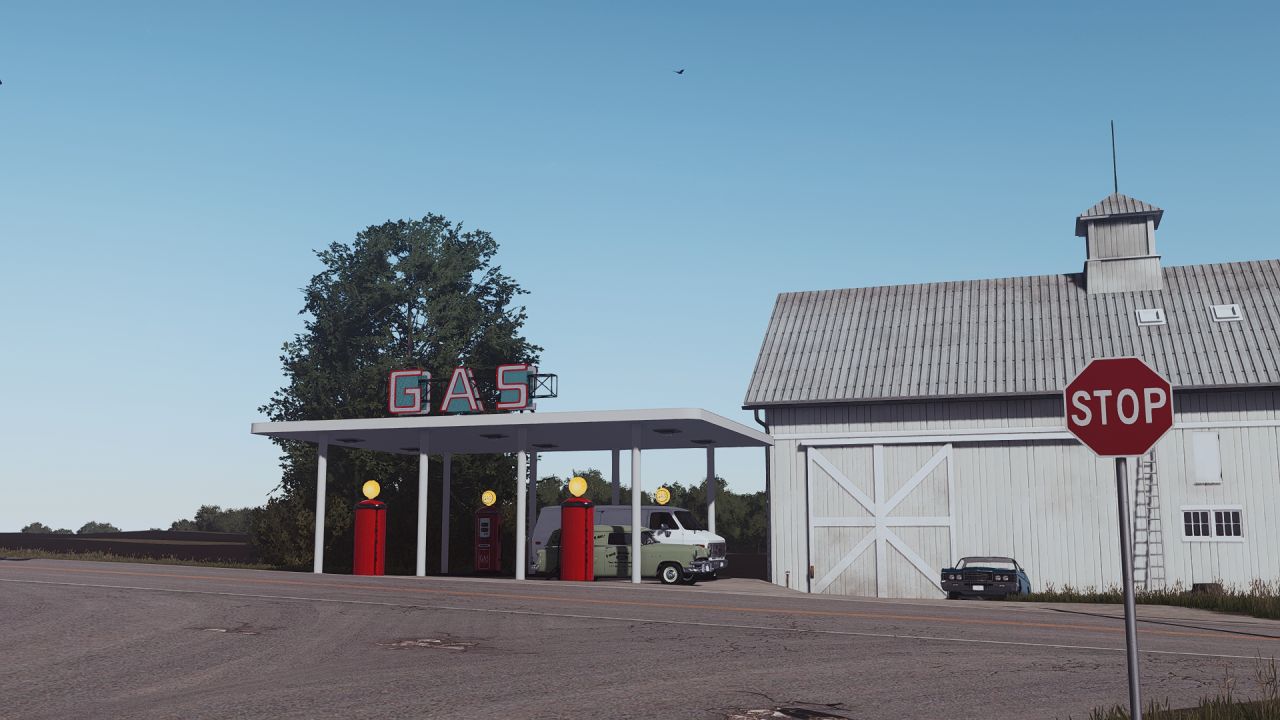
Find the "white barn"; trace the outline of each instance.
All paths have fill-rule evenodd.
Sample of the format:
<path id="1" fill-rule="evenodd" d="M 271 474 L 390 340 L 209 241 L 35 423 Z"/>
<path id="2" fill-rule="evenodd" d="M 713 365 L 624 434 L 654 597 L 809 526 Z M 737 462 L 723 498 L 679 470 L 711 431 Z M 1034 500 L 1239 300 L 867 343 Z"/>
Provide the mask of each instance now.
<path id="1" fill-rule="evenodd" d="M 939 570 L 965 555 L 1009 555 L 1026 567 L 1034 588 L 1116 586 L 1121 578 L 1113 461 L 1098 459 L 1065 431 L 1061 390 L 1092 357 L 1141 356 L 1175 387 L 1175 426 L 1150 455 L 1130 462 L 1136 582 L 1140 588 L 1213 581 L 1234 584 L 1280 577 L 1280 260 L 1162 268 L 1154 241 L 1163 210 L 1115 193 L 1080 215 L 1075 224 L 1087 252 L 1083 273 L 782 294 L 778 297 L 743 405 L 761 412 L 775 443 L 768 460 L 772 581 L 809 592 L 889 597 L 941 597 Z"/>

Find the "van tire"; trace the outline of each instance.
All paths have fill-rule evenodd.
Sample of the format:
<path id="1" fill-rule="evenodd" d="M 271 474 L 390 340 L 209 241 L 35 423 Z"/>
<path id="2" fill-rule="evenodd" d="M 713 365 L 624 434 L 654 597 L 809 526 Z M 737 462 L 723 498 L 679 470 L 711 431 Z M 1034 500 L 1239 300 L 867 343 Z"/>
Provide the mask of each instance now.
<path id="1" fill-rule="evenodd" d="M 658 578 L 662 584 L 672 585 L 680 583 L 683 579 L 684 574 L 680 565 L 676 563 L 669 562 L 662 565 L 658 568 Z"/>

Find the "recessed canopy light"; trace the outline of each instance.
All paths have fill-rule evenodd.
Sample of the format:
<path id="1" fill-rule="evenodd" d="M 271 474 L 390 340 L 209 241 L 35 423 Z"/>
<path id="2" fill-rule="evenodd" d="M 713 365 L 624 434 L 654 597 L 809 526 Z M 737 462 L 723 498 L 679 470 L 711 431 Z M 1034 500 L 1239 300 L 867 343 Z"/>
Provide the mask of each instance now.
<path id="1" fill-rule="evenodd" d="M 691 441 L 695 444 L 704 445 L 710 445 L 715 443 L 715 441 L 710 439 L 699 439 Z"/>
<path id="2" fill-rule="evenodd" d="M 418 452 L 420 448 L 416 447 L 401 447 L 400 450 L 407 452 Z"/>
<path id="3" fill-rule="evenodd" d="M 558 445 L 551 443 L 533 443 L 532 447 L 540 449 L 549 449 L 558 447 Z"/>
<path id="4" fill-rule="evenodd" d="M 507 435 L 499 433 L 485 433 L 480 435 L 481 437 L 492 440 L 501 439 L 508 437 Z"/>
<path id="5" fill-rule="evenodd" d="M 653 432 L 664 435 L 669 435 L 678 434 L 682 432 L 680 429 L 674 428 L 655 428 Z"/>
<path id="6" fill-rule="evenodd" d="M 336 442 L 351 443 L 358 443 L 363 442 L 363 438 L 336 438 Z"/>

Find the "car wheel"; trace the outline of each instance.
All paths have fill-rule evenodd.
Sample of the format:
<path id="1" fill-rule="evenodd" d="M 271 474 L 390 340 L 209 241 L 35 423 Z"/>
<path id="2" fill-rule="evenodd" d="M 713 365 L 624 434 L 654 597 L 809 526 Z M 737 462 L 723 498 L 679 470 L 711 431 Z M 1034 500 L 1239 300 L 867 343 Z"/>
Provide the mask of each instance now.
<path id="1" fill-rule="evenodd" d="M 956 600 L 960 599 L 960 593 L 956 592 L 949 592 L 947 595 L 947 599 L 952 600 Z"/>
<path id="2" fill-rule="evenodd" d="M 681 567 L 675 563 L 666 563 L 659 568 L 658 573 L 659 580 L 664 584 L 671 585 L 681 582 L 683 573 Z"/>

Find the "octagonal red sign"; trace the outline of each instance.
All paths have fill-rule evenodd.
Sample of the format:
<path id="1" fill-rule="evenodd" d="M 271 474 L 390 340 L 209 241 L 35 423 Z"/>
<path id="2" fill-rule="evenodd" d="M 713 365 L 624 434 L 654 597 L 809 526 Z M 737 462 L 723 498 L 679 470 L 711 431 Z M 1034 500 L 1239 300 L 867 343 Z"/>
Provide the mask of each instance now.
<path id="1" fill-rule="evenodd" d="M 1172 388 L 1169 382 L 1137 357 L 1094 358 L 1064 390 L 1067 429 L 1098 455 L 1105 457 L 1137 456 L 1147 453 L 1173 425 L 1173 405 Z"/>

